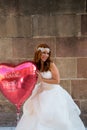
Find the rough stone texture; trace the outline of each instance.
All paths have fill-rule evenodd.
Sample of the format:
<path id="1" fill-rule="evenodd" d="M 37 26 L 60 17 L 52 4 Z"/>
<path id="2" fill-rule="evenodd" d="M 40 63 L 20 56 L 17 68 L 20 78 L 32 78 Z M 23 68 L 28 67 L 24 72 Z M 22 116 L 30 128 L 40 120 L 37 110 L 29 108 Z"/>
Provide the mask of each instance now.
<path id="1" fill-rule="evenodd" d="M 6 23 L 7 33 L 7 37 L 31 37 L 32 33 L 31 35 L 32 32 L 31 19 L 31 17 L 30 16 L 26 17 L 27 16 L 19 16 L 11 17 L 13 16 L 8 16 L 6 19 Z"/>
<path id="2" fill-rule="evenodd" d="M 6 17 L 2 16 L 0 16 L 0 37 L 5 37 L 6 35 Z"/>
<path id="3" fill-rule="evenodd" d="M 81 25 L 80 27 L 81 23 L 79 22 L 81 22 L 80 18 L 81 20 L 80 15 L 70 15 L 72 14 L 67 15 L 61 14 L 63 15 L 56 15 L 55 17 L 55 21 L 56 23 L 55 24 L 56 36 L 61 37 L 65 37 L 69 36 L 67 37 L 74 36 L 79 36 L 81 31 Z"/>
<path id="4" fill-rule="evenodd" d="M 82 113 L 85 114 L 87 114 L 87 101 L 82 101 L 81 104 Z"/>
<path id="5" fill-rule="evenodd" d="M 71 58 L 63 59 L 65 58 L 61 59 L 63 58 L 59 59 L 56 59 L 55 62 L 58 68 L 59 68 L 60 76 L 60 77 L 65 79 L 76 78 L 77 72 L 76 64 L 76 60 L 74 59 L 69 59 Z M 72 70 L 72 68 L 73 68 L 73 69 Z"/>
<path id="6" fill-rule="evenodd" d="M 0 95 L 0 126 L 15 126 L 17 123 L 17 118 L 16 111 L 17 113 L 16 109 L 15 105 L 14 105 L 8 100 L 7 100 L 6 96 L 5 98 L 1 92 Z"/>
<path id="7" fill-rule="evenodd" d="M 0 7 L 2 10 L 1 9 L 1 14 L 9 14 L 10 11 L 12 13 L 17 12 L 19 14 L 29 15 L 30 14 L 37 14 L 48 13 L 52 13 L 56 12 L 61 13 L 65 12 L 68 13 L 73 12 L 73 13 L 77 12 L 78 13 L 83 12 L 85 11 L 84 7 L 85 9 L 85 1 L 81 0 L 75 0 L 77 1 L 73 0 L 74 1 L 70 0 L 54 0 L 56 1 L 52 0 L 46 0 L 42 1 L 38 0 L 37 1 L 33 0 L 34 1 L 30 0 L 26 0 L 26 3 L 25 0 L 17 0 L 13 1 L 9 0 L 11 1 L 7 0 L 8 1 L 4 0 L 5 1 L 1 0 L 0 3 L 1 1 L 1 5 Z"/>
<path id="8" fill-rule="evenodd" d="M 4 112 L 7 113 L 11 113 L 9 112 L 14 113 L 15 112 L 16 114 L 16 109 L 14 105 L 13 105 L 9 102 L 1 101 L 0 104 L 0 113 Z"/>
<path id="9" fill-rule="evenodd" d="M 82 112 L 81 117 L 85 125 L 87 126 L 87 71 L 87 13 L 87 0 L 42 0 L 44 1 L 39 0 L 35 1 L 35 0 L 0 0 L 0 63 L 4 63 L 2 62 L 13 64 L 17 64 L 24 61 L 33 59 L 34 49 L 38 44 L 43 43 L 47 43 L 50 47 L 52 50 L 52 58 L 56 64 L 59 69 L 60 75 L 61 80 L 60 85 L 70 93 L 74 100 L 80 108 Z M 16 110 L 13 104 L 11 104 L 0 92 L 0 126 L 12 126 L 16 125 L 16 121 L 17 117 L 16 114 Z M 22 113 L 22 107 L 21 109 L 21 115 Z"/>
<path id="10" fill-rule="evenodd" d="M 81 31 L 81 25 L 80 27 L 81 23 L 80 24 L 81 20 L 81 16 L 79 15 L 66 15 L 63 14 L 59 15 L 36 15 L 32 17 L 33 23 L 32 27 L 33 29 L 33 36 L 56 36 L 61 37 L 74 36 L 78 36 Z M 62 26 L 65 25 L 67 26 Z"/>
<path id="11" fill-rule="evenodd" d="M 53 38 L 41 38 L 43 39 L 40 38 L 36 39 L 22 38 L 16 39 L 16 38 L 12 40 L 13 46 L 13 58 L 24 58 L 24 59 L 28 58 L 32 58 L 33 57 L 35 48 L 38 44 L 43 43 L 47 43 L 51 48 L 53 50 L 52 55 L 55 56 L 55 50 L 56 50 L 55 46 L 56 48 L 55 43 L 55 39 Z"/>
<path id="12" fill-rule="evenodd" d="M 77 59 L 77 74 L 78 78 L 87 78 L 87 58 L 81 58 Z"/>
<path id="13" fill-rule="evenodd" d="M 15 13 L 16 11 L 16 6 L 17 8 L 16 1 L 16 0 L 15 1 L 7 0 L 0 0 L 0 15 L 11 15 Z"/>
<path id="14" fill-rule="evenodd" d="M 86 127 L 87 125 L 87 79 L 85 80 L 72 80 L 71 83 L 71 89 L 72 97 L 76 100 L 80 101 L 79 108 L 80 106 L 81 112 L 81 117 Z"/>
<path id="15" fill-rule="evenodd" d="M 36 14 L 57 13 L 84 13 L 85 11 L 85 0 L 84 1 L 82 0 L 66 0 L 68 1 L 64 0 L 43 0 L 45 1 L 37 0 L 38 1 L 32 0 L 26 0 L 26 3 L 25 0 L 13 0 L 15 1 L 9 0 L 0 0 L 0 14 L 3 15 L 15 15 L 13 14 L 17 15 L 15 14 L 20 15 L 27 15 Z"/>
<path id="16" fill-rule="evenodd" d="M 61 79 L 60 84 L 67 92 L 71 94 L 71 81 L 69 80 L 62 80 Z"/>
<path id="17" fill-rule="evenodd" d="M 0 16 L 0 37 L 31 37 L 32 33 L 31 18 L 30 16 L 26 17 L 28 16 L 6 16 L 8 17 L 4 16 Z"/>
<path id="18" fill-rule="evenodd" d="M 12 40 L 8 38 L 0 38 L 0 59 L 4 59 L 5 60 L 13 57 L 12 52 L 13 51 L 12 48 Z"/>
<path id="19" fill-rule="evenodd" d="M 77 99 L 82 100 L 82 99 L 86 100 L 87 98 L 87 80 L 81 80 L 77 79 L 79 80 L 72 80 L 71 83 L 72 95 L 74 99 Z"/>
<path id="20" fill-rule="evenodd" d="M 82 15 L 81 18 L 81 29 L 82 35 L 87 35 L 87 15 L 85 14 L 86 15 Z"/>
<path id="21" fill-rule="evenodd" d="M 29 37 L 46 36 L 44 37 L 50 36 L 67 37 L 67 36 L 71 37 L 69 36 L 79 36 L 81 32 L 81 26 L 79 25 L 81 25 L 80 21 L 81 23 L 80 17 L 82 16 L 78 15 L 65 15 L 61 14 L 63 15 L 42 15 L 26 16 L 6 16 L 8 17 L 4 16 L 0 16 L 0 25 L 1 27 L 0 32 L 0 36 L 3 37 Z M 65 26 L 62 25 L 67 25 Z"/>
<path id="22" fill-rule="evenodd" d="M 59 57 L 87 57 L 87 37 L 79 37 L 81 38 L 73 37 L 69 37 L 65 38 L 57 38 L 56 41 L 56 56 Z"/>
<path id="23" fill-rule="evenodd" d="M 81 117 L 84 122 L 84 123 L 87 128 L 87 100 L 83 100 L 82 102 L 81 100 L 81 109 L 82 113 Z"/>
<path id="24" fill-rule="evenodd" d="M 8 113 L 2 112 L 0 114 L 0 126 L 16 126 L 17 122 L 16 117 L 16 113 L 13 113 L 9 112 L 11 113 L 6 112 Z"/>
<path id="25" fill-rule="evenodd" d="M 82 121 L 83 119 L 84 124 L 86 127 L 87 129 L 87 114 L 83 114 L 82 116 L 81 114 Z"/>
<path id="26" fill-rule="evenodd" d="M 32 33 L 33 37 L 42 36 L 46 36 L 44 37 L 51 36 L 55 36 L 56 32 L 55 27 L 55 16 L 50 15 L 52 16 L 48 15 L 36 15 L 32 17 L 32 24 L 33 22 L 32 26 L 33 30 L 32 28 Z"/>

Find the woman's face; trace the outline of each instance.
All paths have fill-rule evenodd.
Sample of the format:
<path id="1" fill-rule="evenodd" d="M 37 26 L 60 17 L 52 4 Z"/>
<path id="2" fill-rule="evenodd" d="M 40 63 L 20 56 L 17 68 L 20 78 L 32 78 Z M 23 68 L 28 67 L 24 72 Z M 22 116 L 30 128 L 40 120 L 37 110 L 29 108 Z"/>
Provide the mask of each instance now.
<path id="1" fill-rule="evenodd" d="M 41 60 L 44 62 L 48 59 L 49 55 L 48 51 L 45 51 L 41 53 Z"/>

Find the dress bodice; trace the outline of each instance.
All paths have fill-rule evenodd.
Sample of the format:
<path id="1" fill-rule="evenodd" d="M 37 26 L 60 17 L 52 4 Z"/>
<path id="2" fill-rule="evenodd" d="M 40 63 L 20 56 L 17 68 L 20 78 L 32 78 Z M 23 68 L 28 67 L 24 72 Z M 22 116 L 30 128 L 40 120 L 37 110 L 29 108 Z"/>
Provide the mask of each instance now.
<path id="1" fill-rule="evenodd" d="M 51 71 L 44 71 L 46 72 L 41 72 L 42 77 L 44 78 L 51 79 L 52 78 L 52 74 Z"/>

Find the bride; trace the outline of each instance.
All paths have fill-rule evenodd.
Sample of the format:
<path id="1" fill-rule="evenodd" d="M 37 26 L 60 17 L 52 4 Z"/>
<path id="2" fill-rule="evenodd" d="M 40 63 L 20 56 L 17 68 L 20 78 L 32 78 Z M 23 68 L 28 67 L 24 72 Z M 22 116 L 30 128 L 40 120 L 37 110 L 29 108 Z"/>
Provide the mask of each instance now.
<path id="1" fill-rule="evenodd" d="M 46 44 L 41 44 L 37 46 L 34 57 L 34 61 L 36 65 L 38 70 L 37 73 L 38 77 L 38 81 L 32 93 L 32 94 L 24 104 L 23 107 L 23 114 L 15 130 L 85 130 L 84 124 L 80 118 L 80 114 L 81 112 L 80 110 L 66 90 L 65 90 L 59 85 L 60 81 L 59 71 L 53 61 L 52 62 L 50 58 L 51 54 L 51 51 L 48 45 Z"/>

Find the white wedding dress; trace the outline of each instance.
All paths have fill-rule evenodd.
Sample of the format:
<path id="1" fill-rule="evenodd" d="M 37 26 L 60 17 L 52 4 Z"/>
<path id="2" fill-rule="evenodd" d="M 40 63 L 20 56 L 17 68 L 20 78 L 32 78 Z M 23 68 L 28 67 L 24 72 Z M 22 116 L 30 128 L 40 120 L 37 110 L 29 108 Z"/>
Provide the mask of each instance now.
<path id="1" fill-rule="evenodd" d="M 56 84 L 54 84 L 40 83 L 36 85 L 32 93 L 32 94 L 26 102 L 24 103 L 23 108 L 23 114 L 15 130 L 85 130 L 85 129 L 84 125 L 79 116 L 81 112 L 77 105 L 76 105 L 71 97 L 68 93 L 68 92 L 63 89 L 60 85 Z M 52 76 L 51 72 L 49 71 L 41 73 L 44 78 L 51 78 Z"/>

